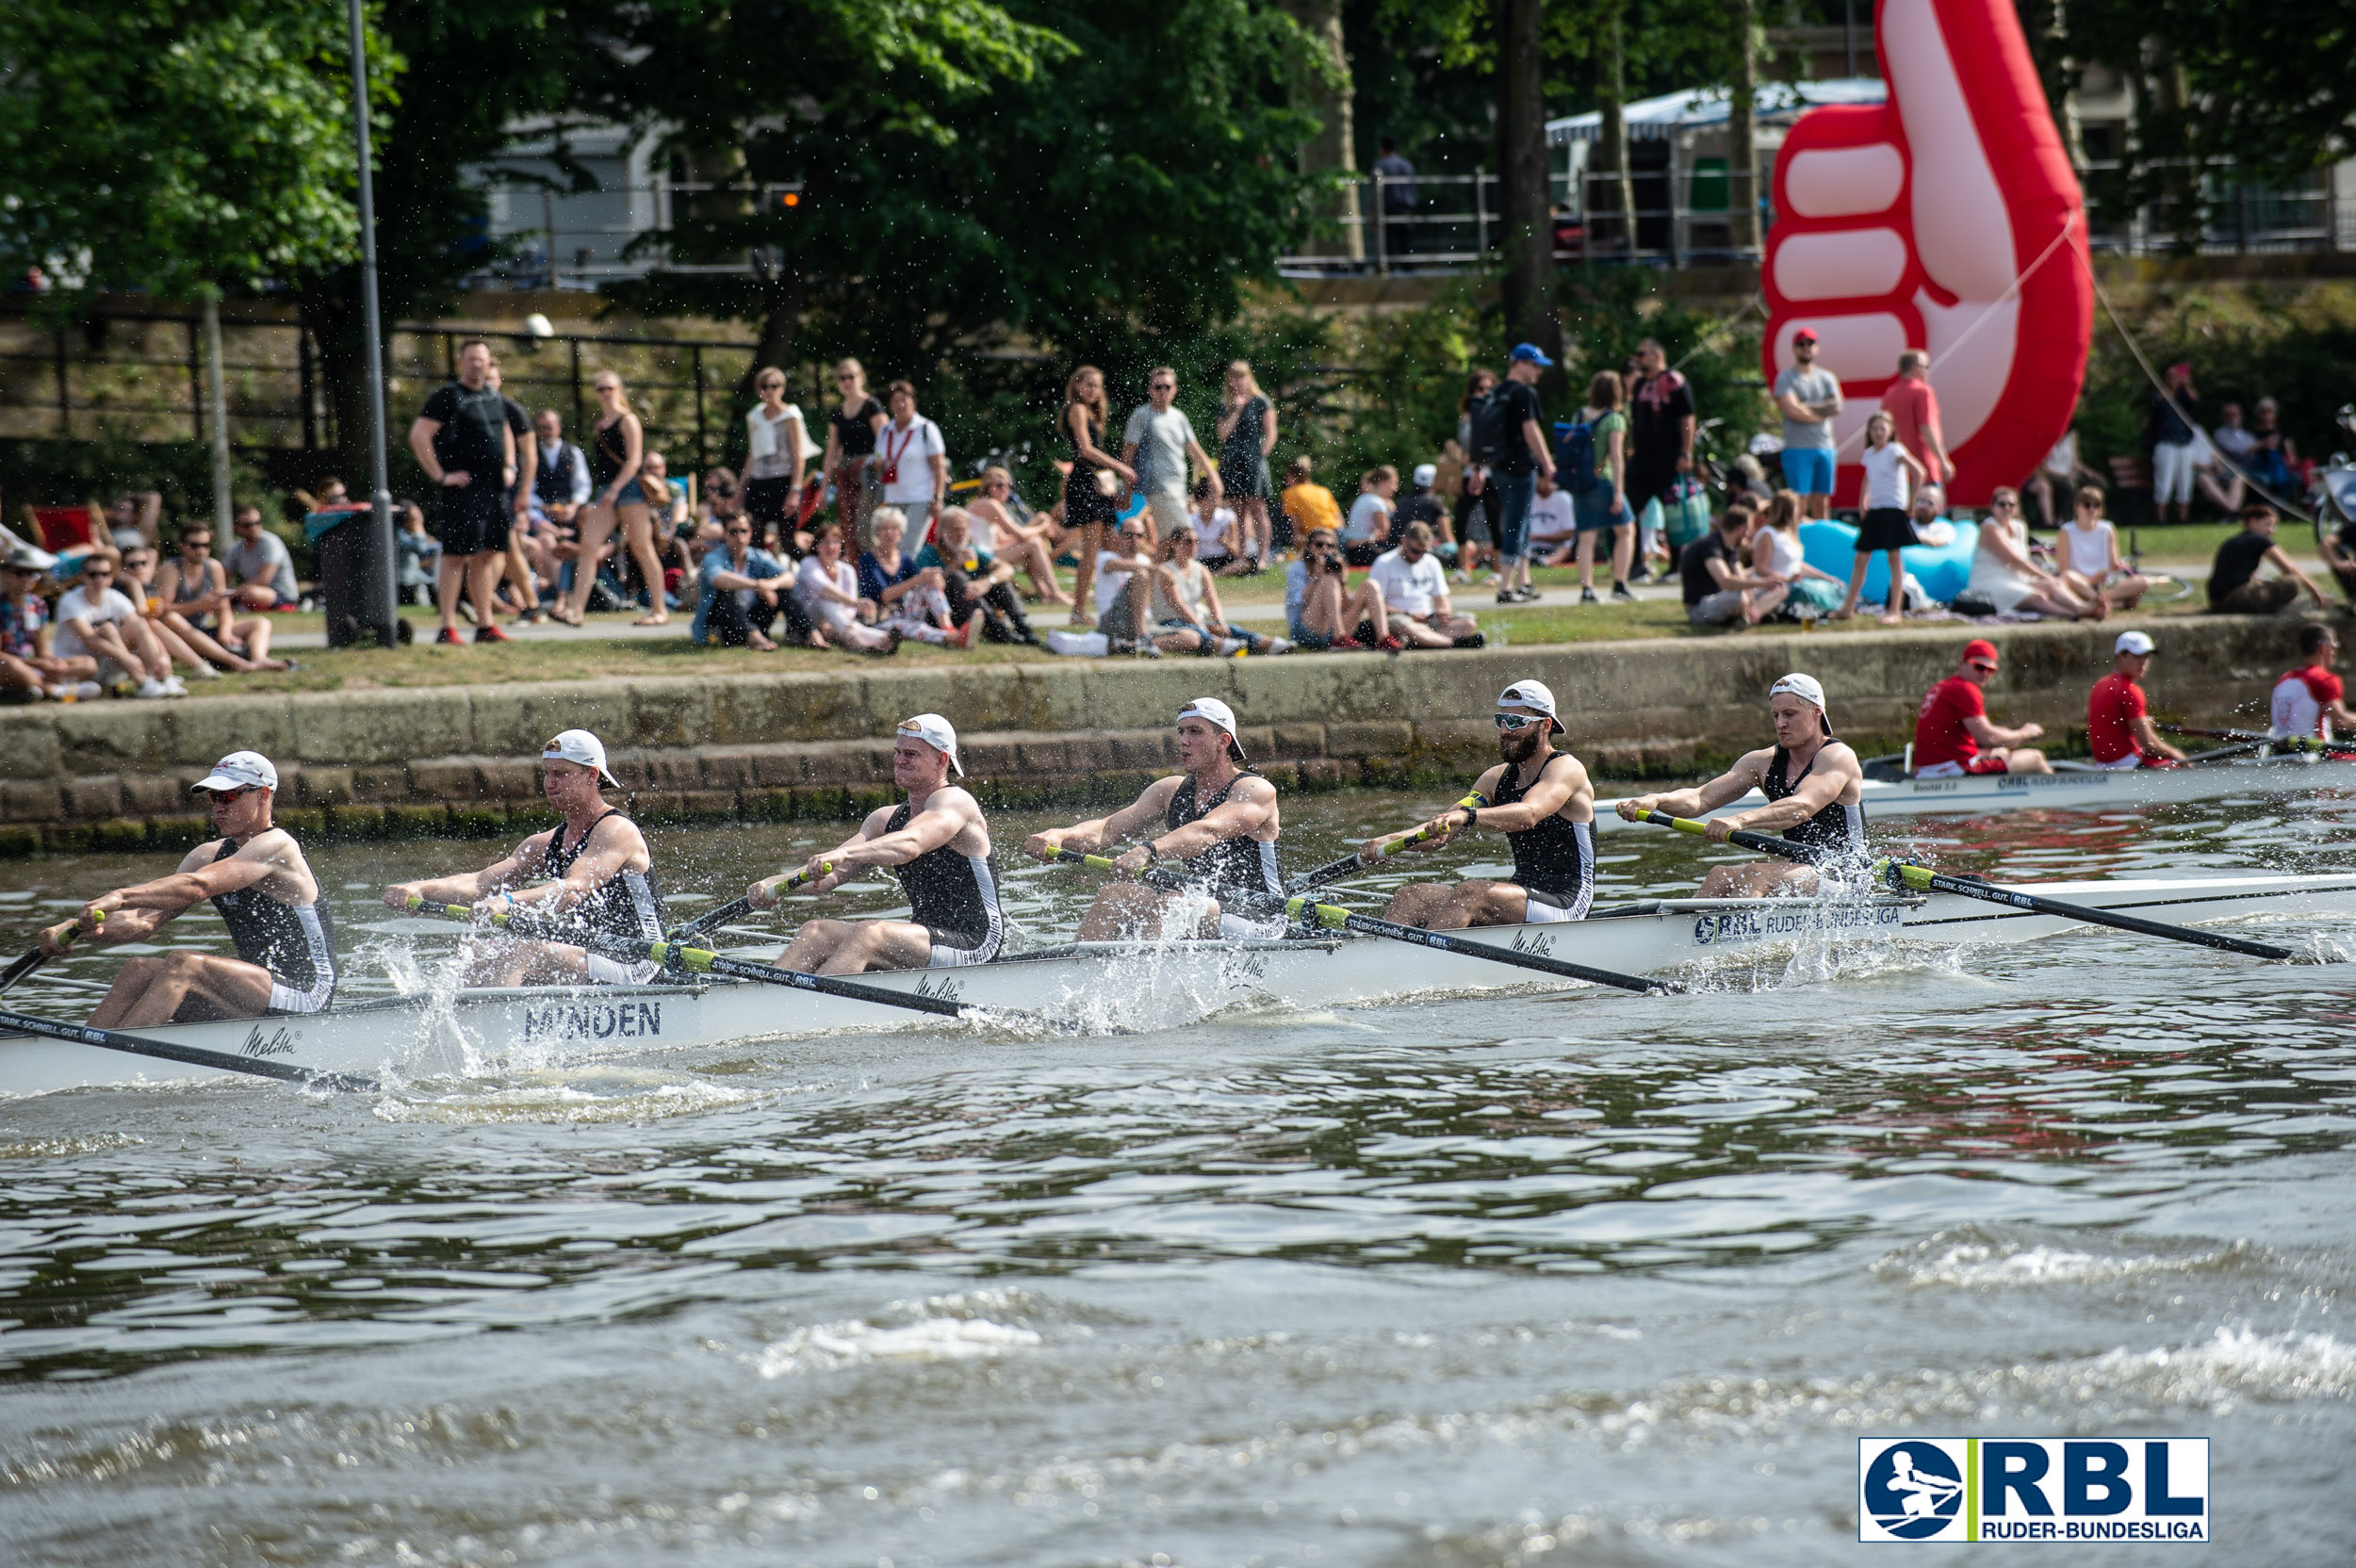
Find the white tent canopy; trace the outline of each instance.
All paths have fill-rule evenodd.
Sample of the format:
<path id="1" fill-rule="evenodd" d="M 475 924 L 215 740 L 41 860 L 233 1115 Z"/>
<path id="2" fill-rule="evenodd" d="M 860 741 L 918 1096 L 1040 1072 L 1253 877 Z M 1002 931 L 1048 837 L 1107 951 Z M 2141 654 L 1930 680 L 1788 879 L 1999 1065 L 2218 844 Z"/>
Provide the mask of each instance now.
<path id="1" fill-rule="evenodd" d="M 1627 105 L 1622 115 L 1631 139 L 1663 139 L 1687 131 L 1724 124 L 1729 117 L 1729 92 L 1726 88 L 1692 89 Z M 1755 94 L 1755 114 L 1759 123 L 1787 122 L 1808 107 L 1831 105 L 1877 105 L 1886 101 L 1886 83 L 1876 78 L 1851 78 L 1807 82 L 1760 84 Z M 1600 133 L 1601 112 L 1595 111 L 1547 122 L 1546 128 L 1550 146 L 1597 139 Z"/>

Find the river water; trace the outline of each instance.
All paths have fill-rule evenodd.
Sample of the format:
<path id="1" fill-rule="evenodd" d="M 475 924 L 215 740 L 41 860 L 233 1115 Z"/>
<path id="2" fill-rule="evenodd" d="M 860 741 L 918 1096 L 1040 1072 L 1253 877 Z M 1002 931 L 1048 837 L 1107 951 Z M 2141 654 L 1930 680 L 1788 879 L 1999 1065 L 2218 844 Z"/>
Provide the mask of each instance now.
<path id="1" fill-rule="evenodd" d="M 2356 1556 L 2356 1327 L 2343 1321 L 2356 1276 L 2356 991 L 2348 970 L 2296 969 L 2090 932 L 2007 949 L 1803 955 L 1672 998 L 1551 990 L 1234 1016 L 1167 1033 L 1047 1038 L 923 1027 L 326 1099 L 264 1084 L 71 1093 L 0 1103 L 0 1562 L 91 1564 L 1817 1564 L 1856 1555 L 1858 1436 L 2196 1435 L 2213 1438 L 2215 1546 L 2110 1546 L 2100 1560 L 2343 1565 Z M 2243 866 L 2345 869 L 2356 806 L 2237 804 L 2105 818 L 2019 817 L 1919 830 L 1943 865 L 2050 876 Z M 371 931 L 383 881 L 483 862 L 491 845 L 412 843 L 322 850 L 361 991 L 450 943 Z M 671 888 L 717 897 L 819 845 L 813 828 L 662 834 Z M 0 866 L 0 945 L 12 952 L 60 901 L 162 868 L 96 855 Z M 1356 792 L 1287 806 L 1296 867 L 1439 801 Z M 1631 830 L 1603 841 L 1608 894 L 1686 891 L 1700 863 L 1692 841 Z M 1008 865 L 1020 923 L 1034 940 L 1066 930 L 1092 877 Z M 58 1015 L 88 1007 L 109 960 L 84 956 L 10 997 Z M 889 909 L 881 884 L 844 902 Z"/>

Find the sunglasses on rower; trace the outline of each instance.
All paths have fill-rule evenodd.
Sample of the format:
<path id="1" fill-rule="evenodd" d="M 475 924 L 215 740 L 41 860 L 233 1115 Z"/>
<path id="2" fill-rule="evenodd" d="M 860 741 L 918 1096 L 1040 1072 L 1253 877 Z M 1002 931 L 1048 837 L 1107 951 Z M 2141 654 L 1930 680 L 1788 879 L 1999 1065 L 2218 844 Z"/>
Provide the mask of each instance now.
<path id="1" fill-rule="evenodd" d="M 1512 733 L 1518 733 L 1531 727 L 1547 723 L 1544 715 L 1499 712 L 1495 715 L 1496 727 L 1501 731 Z"/>

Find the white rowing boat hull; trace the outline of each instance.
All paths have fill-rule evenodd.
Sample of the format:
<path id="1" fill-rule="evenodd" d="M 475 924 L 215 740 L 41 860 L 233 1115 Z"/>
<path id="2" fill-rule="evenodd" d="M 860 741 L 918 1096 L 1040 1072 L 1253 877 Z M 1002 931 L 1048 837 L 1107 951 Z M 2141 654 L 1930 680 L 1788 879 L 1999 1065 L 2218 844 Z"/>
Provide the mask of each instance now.
<path id="1" fill-rule="evenodd" d="M 686 1048 L 901 1027 L 963 1032 L 967 1023 L 750 982 L 702 985 L 488 989 L 371 1002 L 313 1017 L 163 1026 L 135 1032 L 142 1037 L 327 1071 L 405 1076 L 510 1073 Z M 1481 958 L 1406 947 L 1383 939 L 1325 937 L 1252 942 L 1072 943 L 971 968 L 867 974 L 866 983 L 990 1009 L 1043 1016 L 1084 1034 L 1176 1027 L 1238 1004 L 1318 1008 L 1410 995 L 1577 983 Z M 1585 923 L 1476 928 L 1460 934 L 1475 941 L 1626 973 L 1660 974 L 1803 942 L 1841 947 L 1900 939 L 1939 943 L 2017 942 L 2068 930 L 2075 922 L 1951 895 L 1919 898 L 1666 900 L 1606 909 Z M 2356 916 L 2356 875 L 2252 876 L 1999 885 L 2177 923 L 2268 917 Z M 220 1070 L 33 1037 L 0 1036 L 0 1095 L 30 1095 L 75 1087 L 225 1078 Z"/>
<path id="2" fill-rule="evenodd" d="M 2093 810 L 2128 808 L 2241 795 L 2285 795 L 2334 789 L 2356 791 L 2356 762 L 2293 757 L 2266 760 L 2234 760 L 2177 769 L 2075 770 L 2044 775 L 2005 775 L 1891 782 L 1866 780 L 1861 789 L 1868 825 L 1884 817 L 1936 814 L 1984 815 L 2028 809 Z M 1596 801 L 1595 809 L 1599 831 L 1638 826 L 1616 815 L 1617 799 Z M 1754 809 L 1766 802 L 1756 790 L 1710 814 L 1723 815 Z"/>

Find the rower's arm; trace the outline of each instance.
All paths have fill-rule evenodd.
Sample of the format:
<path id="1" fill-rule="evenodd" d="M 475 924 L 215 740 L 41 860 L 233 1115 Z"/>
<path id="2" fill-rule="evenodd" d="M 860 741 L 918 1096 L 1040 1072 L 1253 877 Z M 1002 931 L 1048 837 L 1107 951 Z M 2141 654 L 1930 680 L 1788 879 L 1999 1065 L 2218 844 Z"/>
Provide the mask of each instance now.
<path id="1" fill-rule="evenodd" d="M 595 893 L 597 888 L 627 870 L 630 861 L 646 852 L 644 838 L 634 825 L 617 816 L 592 827 L 588 840 L 564 876 L 538 886 L 508 892 L 516 905 L 532 905 L 550 912 L 564 910 Z"/>
<path id="2" fill-rule="evenodd" d="M 1620 803 L 1620 814 L 1632 820 L 1642 811 L 1655 810 L 1684 818 L 1699 817 L 1735 800 L 1759 787 L 1772 752 L 1763 750 L 1745 755 L 1726 774 L 1703 785 L 1680 791 L 1631 797 Z"/>
<path id="3" fill-rule="evenodd" d="M 1409 852 L 1428 852 L 1443 846 L 1452 833 L 1462 826 L 1464 807 L 1485 809 L 1503 776 L 1504 764 L 1487 770 L 1456 806 L 1425 822 L 1398 832 L 1366 840 L 1361 843 L 1359 853 L 1362 863 L 1372 864 L 1381 858 L 1385 846 L 1420 834 L 1425 836 L 1417 842 L 1405 846 Z"/>
<path id="4" fill-rule="evenodd" d="M 543 847 L 549 834 L 544 833 L 526 840 L 510 856 L 478 873 L 397 884 L 386 889 L 384 901 L 394 909 L 405 909 L 408 898 L 418 898 L 433 904 L 473 904 L 488 893 L 504 890 L 522 876 L 521 866 L 540 863 Z"/>
<path id="5" fill-rule="evenodd" d="M 1567 766 L 1551 763 L 1520 801 L 1509 805 L 1478 808 L 1478 827 L 1502 833 L 1525 831 L 1560 813 L 1566 807 L 1582 797 L 1592 802 L 1593 785 L 1581 762 L 1566 758 Z M 1460 830 L 1465 824 L 1466 810 L 1453 809 L 1443 816 Z"/>
<path id="6" fill-rule="evenodd" d="M 1861 766 L 1853 750 L 1842 743 L 1828 742 L 1790 796 L 1719 819 L 1731 830 L 1748 830 L 1778 834 L 1796 826 L 1836 801 L 1854 783 L 1862 782 Z"/>
<path id="7" fill-rule="evenodd" d="M 2138 714 L 2127 722 L 2130 732 L 2142 751 L 2149 755 L 2158 755 L 2184 761 L 2186 755 L 2183 750 L 2161 738 L 2154 723 L 2148 714 Z"/>
<path id="8" fill-rule="evenodd" d="M 140 940 L 200 902 L 259 883 L 280 867 L 286 841 L 283 833 L 273 829 L 259 836 L 228 859 L 213 859 L 209 843 L 190 853 L 172 874 L 114 890 L 90 902 L 72 923 L 81 933 L 107 944 Z"/>
<path id="9" fill-rule="evenodd" d="M 948 843 L 980 814 L 971 796 L 961 789 L 946 788 L 933 794 L 924 811 L 913 814 L 905 827 L 893 832 L 861 836 L 846 843 L 831 858 L 838 872 L 850 868 L 903 865 Z"/>
<path id="10" fill-rule="evenodd" d="M 2039 737 L 2043 732 L 2041 727 L 2033 725 L 2011 727 L 1996 726 L 1983 714 L 1966 715 L 1961 721 L 1962 727 L 1980 745 L 1988 747 L 2013 746 Z"/>
<path id="11" fill-rule="evenodd" d="M 1100 852 L 1139 834 L 1163 818 L 1182 776 L 1173 776 L 1149 786 L 1132 805 L 1104 818 L 1088 820 L 1066 829 L 1048 830 L 1032 836 L 1025 843 L 1025 853 L 1040 859 L 1051 857 L 1059 849 L 1068 848 L 1087 852 Z"/>
<path id="12" fill-rule="evenodd" d="M 1193 858 L 1221 842 L 1249 836 L 1263 825 L 1277 805 L 1274 787 L 1262 778 L 1249 777 L 1237 781 L 1220 805 L 1192 822 L 1146 841 L 1163 858 Z"/>

